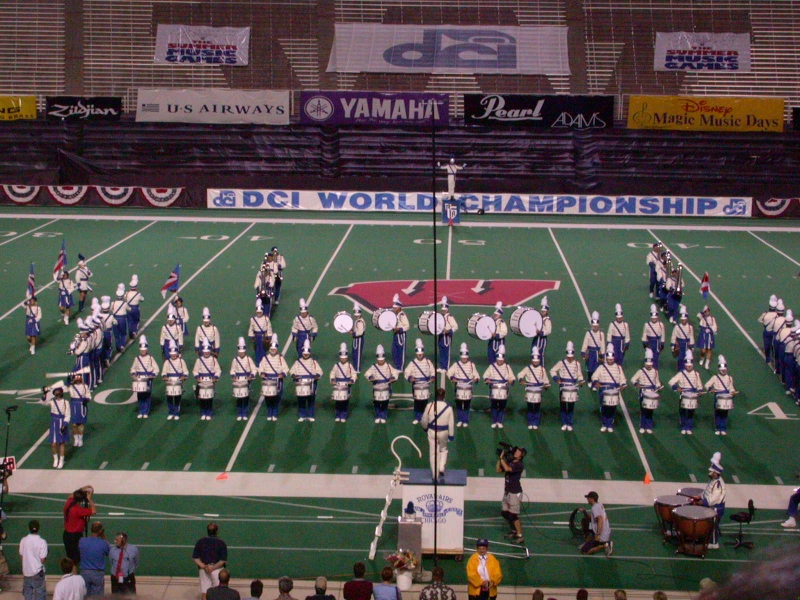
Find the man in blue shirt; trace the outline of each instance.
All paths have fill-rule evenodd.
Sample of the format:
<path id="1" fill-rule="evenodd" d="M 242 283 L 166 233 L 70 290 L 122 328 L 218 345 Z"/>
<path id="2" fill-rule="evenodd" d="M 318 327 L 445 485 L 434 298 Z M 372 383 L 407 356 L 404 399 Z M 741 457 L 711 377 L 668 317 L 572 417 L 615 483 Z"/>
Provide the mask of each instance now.
<path id="1" fill-rule="evenodd" d="M 214 523 L 210 523 L 207 527 L 207 537 L 199 539 L 193 550 L 192 559 L 199 569 L 200 585 L 202 600 L 206 600 L 207 589 L 219 586 L 219 570 L 227 564 L 227 544 L 217 537 L 219 527 Z"/>
<path id="2" fill-rule="evenodd" d="M 112 594 L 119 595 L 136 595 L 136 588 L 135 571 L 139 563 L 139 551 L 137 547 L 128 543 L 128 535 L 124 532 L 120 532 L 115 535 L 114 546 L 109 550 L 111 585 Z"/>
<path id="3" fill-rule="evenodd" d="M 105 539 L 105 531 L 101 522 L 97 521 L 91 524 L 91 535 L 80 539 L 79 543 L 81 575 L 86 583 L 87 597 L 94 596 L 102 596 L 104 592 L 104 578 L 106 563 L 110 550 L 110 545 Z"/>

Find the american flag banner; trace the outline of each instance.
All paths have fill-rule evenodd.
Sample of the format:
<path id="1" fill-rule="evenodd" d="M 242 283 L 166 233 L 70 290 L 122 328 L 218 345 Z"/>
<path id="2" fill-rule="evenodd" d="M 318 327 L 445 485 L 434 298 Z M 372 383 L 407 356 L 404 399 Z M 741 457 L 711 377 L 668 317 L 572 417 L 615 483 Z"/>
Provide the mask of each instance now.
<path id="1" fill-rule="evenodd" d="M 30 269 L 29 274 L 27 280 L 27 297 L 30 298 L 35 295 L 35 282 L 34 267 L 34 263 L 30 263 Z"/>
<path id="2" fill-rule="evenodd" d="M 53 269 L 53 275 L 54 279 L 57 279 L 60 272 L 61 271 L 67 268 L 68 261 L 66 252 L 65 239 L 62 239 L 62 244 L 61 249 L 59 253 L 57 261 Z"/>
<path id="3" fill-rule="evenodd" d="M 161 289 L 162 298 L 165 298 L 168 291 L 175 292 L 179 289 L 180 268 L 180 264 L 177 264 L 173 271 L 169 275 L 165 283 Z"/>
<path id="4" fill-rule="evenodd" d="M 702 279 L 700 287 L 700 292 L 704 300 L 707 299 L 710 292 L 710 283 L 709 276 L 708 272 L 705 272 Z"/>

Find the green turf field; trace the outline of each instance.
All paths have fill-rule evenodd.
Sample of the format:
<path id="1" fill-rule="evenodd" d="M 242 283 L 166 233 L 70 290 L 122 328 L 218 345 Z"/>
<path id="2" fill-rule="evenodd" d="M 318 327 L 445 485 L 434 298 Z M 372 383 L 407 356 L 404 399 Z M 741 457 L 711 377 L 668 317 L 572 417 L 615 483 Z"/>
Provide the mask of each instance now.
<path id="1" fill-rule="evenodd" d="M 43 436 L 50 418 L 33 390 L 56 379 L 73 367 L 66 351 L 77 327 L 60 323 L 53 284 L 38 292 L 44 315 L 38 354 L 28 354 L 21 308 L 30 261 L 35 263 L 38 288 L 47 285 L 63 238 L 73 268 L 79 252 L 87 257 L 96 296 L 109 295 L 136 272 L 143 296 L 141 332 L 147 335 L 159 364 L 158 335 L 167 313 L 159 289 L 177 262 L 181 264 L 181 294 L 192 317 L 189 326 L 192 339 L 202 308 L 207 305 L 222 336 L 221 366 L 225 375 L 254 309 L 253 279 L 265 250 L 276 244 L 288 262 L 281 303 L 272 320 L 290 366 L 296 357 L 294 346 L 285 347 L 300 297 L 308 300 L 321 329 L 313 351 L 326 373 L 318 392 L 316 423 L 298 423 L 291 385 L 286 393 L 279 422 L 267 422 L 263 410 L 250 422 L 237 422 L 228 379 L 220 379 L 213 421 L 203 422 L 186 386 L 182 421 L 167 421 L 162 384 L 156 385 L 151 419 L 137 421 L 128 372 L 136 347 L 119 357 L 94 395 L 84 448 L 68 448 L 66 470 L 169 471 L 353 474 L 389 475 L 396 464 L 387 447 L 397 435 L 409 435 L 424 449 L 425 433 L 411 424 L 409 385 L 400 382 L 387 426 L 376 428 L 373 421 L 370 386 L 362 379 L 354 389 L 351 418 L 346 425 L 334 424 L 327 375 L 345 338 L 330 323 L 338 311 L 352 309 L 352 301 L 340 291 L 352 284 L 377 281 L 424 282 L 434 278 L 430 221 L 404 215 L 376 217 L 302 214 L 296 219 L 263 219 L 250 213 L 235 219 L 211 211 L 75 210 L 45 209 L 38 219 L 32 211 L 5 209 L 0 215 L 0 261 L 5 285 L 0 290 L 0 390 L 3 403 L 21 405 L 12 422 L 9 451 L 25 469 L 50 469 L 51 455 Z M 624 365 L 628 377 L 639 367 L 644 353 L 638 340 L 649 311 L 645 258 L 649 245 L 659 238 L 685 266 L 686 304 L 692 317 L 700 310 L 699 278 L 705 270 L 711 274 L 712 296 L 707 301 L 720 325 L 716 348 L 727 357 L 739 394 L 725 439 L 714 435 L 710 400 L 701 400 L 694 436 L 687 438 L 678 432 L 677 398 L 667 391 L 656 415 L 656 435 L 638 434 L 638 403 L 631 389 L 624 396 L 633 429 L 619 410 L 615 434 L 600 436 L 597 402 L 589 390 L 582 390 L 572 434 L 561 432 L 555 390 L 545 394 L 543 426 L 536 432 L 526 429 L 523 392 L 514 388 L 505 430 L 491 430 L 485 387 L 479 389 L 470 429 L 458 431 L 448 467 L 466 469 L 471 479 L 493 473 L 496 442 L 503 440 L 528 447 L 527 478 L 639 481 L 649 472 L 655 481 L 687 481 L 691 477 L 703 478 L 711 453 L 721 450 L 727 482 L 768 485 L 790 484 L 797 466 L 794 442 L 800 413 L 760 357 L 761 326 L 755 321 L 774 292 L 792 309 L 798 290 L 800 243 L 794 223 L 780 223 L 748 232 L 745 220 L 682 221 L 574 219 L 469 217 L 462 227 L 437 230 L 438 280 L 553 280 L 558 288 L 547 292 L 554 325 L 546 361 L 549 367 L 571 339 L 579 349 L 591 310 L 598 310 L 605 331 L 616 302 L 622 303 L 634 339 Z M 543 523 L 527 543 L 535 557 L 518 570 L 520 580 L 546 573 L 540 585 L 593 585 L 604 577 L 609 586 L 624 585 L 633 572 L 624 566 L 601 569 L 584 560 L 561 560 L 558 555 L 575 555 L 561 529 L 551 532 Z M 651 530 L 656 526 L 651 509 L 631 509 L 631 556 L 652 556 L 642 572 L 658 567 L 659 587 L 692 588 L 679 578 L 698 561 L 671 560 Z M 326 547 L 353 546 L 350 531 L 299 535 L 278 521 L 278 538 L 291 530 L 290 541 L 276 541 L 270 526 L 230 543 L 268 547 L 316 547 L 315 535 L 325 535 Z M 143 527 L 141 536 L 173 574 L 191 571 L 165 546 L 191 544 L 203 528 L 181 528 L 181 532 Z M 466 335 L 466 322 L 472 314 L 492 307 L 466 306 L 451 297 L 451 310 L 460 325 L 454 346 L 466 341 L 480 370 L 486 368 L 486 345 Z M 510 334 L 507 343 L 509 361 L 517 372 L 528 362 L 530 341 Z M 392 336 L 368 325 L 363 362 L 369 366 L 378 343 L 389 349 Z M 367 548 L 381 502 L 359 509 L 374 516 L 360 524 L 359 548 Z M 197 504 L 186 498 L 159 505 L 176 514 L 202 514 Z M 23 514 L 46 510 L 47 503 L 12 498 Z M 674 374 L 675 360 L 665 352 L 661 365 L 662 382 Z M 329 560 L 346 574 L 355 556 L 347 553 Z M 476 505 L 476 519 L 493 517 L 496 505 Z M 406 309 L 413 327 L 423 306 Z M 534 513 L 567 510 L 532 504 Z M 209 513 L 228 514 L 232 507 L 216 505 Z M 148 506 L 150 499 L 130 498 L 136 507 Z M 424 335 L 427 350 L 432 351 L 434 338 Z M 527 303 L 538 308 L 540 296 Z M 409 333 L 409 347 L 419 333 Z"/>

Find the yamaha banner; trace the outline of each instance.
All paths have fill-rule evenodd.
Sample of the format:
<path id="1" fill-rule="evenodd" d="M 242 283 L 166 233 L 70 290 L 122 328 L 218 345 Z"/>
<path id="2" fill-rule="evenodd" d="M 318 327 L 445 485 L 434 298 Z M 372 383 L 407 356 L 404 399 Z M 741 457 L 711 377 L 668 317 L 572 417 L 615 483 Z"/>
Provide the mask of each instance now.
<path id="1" fill-rule="evenodd" d="M 406 92 L 400 93 L 389 93 L 358 91 L 350 92 L 324 91 L 322 92 L 301 92 L 301 103 L 300 120 L 302 124 L 334 125 L 382 125 L 443 126 L 449 123 L 449 96 L 445 94 L 421 93 Z"/>
<path id="2" fill-rule="evenodd" d="M 122 112 L 122 97 L 90 97 L 68 96 L 46 97 L 46 118 L 50 120 L 97 120 L 116 121 L 120 120 Z"/>
<path id="3" fill-rule="evenodd" d="M 535 128 L 554 129 L 605 129 L 613 126 L 614 110 L 614 96 L 562 95 L 482 94 L 464 94 L 464 117 L 465 125 L 478 125 L 492 127 L 510 125 Z"/>

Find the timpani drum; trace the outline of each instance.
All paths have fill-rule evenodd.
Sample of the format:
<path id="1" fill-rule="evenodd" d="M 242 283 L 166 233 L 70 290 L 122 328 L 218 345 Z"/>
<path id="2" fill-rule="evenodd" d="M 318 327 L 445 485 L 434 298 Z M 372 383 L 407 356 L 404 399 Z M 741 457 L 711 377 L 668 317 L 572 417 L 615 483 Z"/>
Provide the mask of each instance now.
<path id="1" fill-rule="evenodd" d="M 313 395 L 313 381 L 306 379 L 300 379 L 295 382 L 296 397 L 307 397 Z"/>
<path id="2" fill-rule="evenodd" d="M 436 335 L 443 333 L 445 328 L 445 320 L 444 316 L 433 311 L 424 311 L 420 316 L 418 320 L 418 327 L 421 332 L 425 334 Z"/>
<path id="3" fill-rule="evenodd" d="M 471 337 L 485 341 L 490 340 L 494 335 L 496 331 L 496 323 L 492 317 L 481 313 L 476 313 L 469 319 L 467 327 L 468 333 Z"/>
<path id="4" fill-rule="evenodd" d="M 340 311 L 334 316 L 333 323 L 334 329 L 340 333 L 349 333 L 353 328 L 354 324 L 354 320 L 352 316 L 345 311 Z"/>
<path id="5" fill-rule="evenodd" d="M 542 399 L 542 386 L 527 386 L 525 393 L 526 402 L 536 404 L 541 403 Z"/>
<path id="6" fill-rule="evenodd" d="M 333 388 L 332 393 L 332 400 L 336 402 L 341 401 L 348 401 L 350 394 L 350 389 L 348 385 L 343 383 L 336 383 Z"/>
<path id="7" fill-rule="evenodd" d="M 265 397 L 273 397 L 278 396 L 279 392 L 279 383 L 277 379 L 264 379 L 262 381 L 261 394 Z"/>
<path id="8" fill-rule="evenodd" d="M 693 498 L 701 497 L 704 491 L 704 488 L 692 487 L 682 487 L 677 492 L 678 495 Z"/>
<path id="9" fill-rule="evenodd" d="M 132 381 L 132 391 L 135 393 L 147 393 L 150 389 L 150 380 L 146 378 L 137 378 Z"/>
<path id="10" fill-rule="evenodd" d="M 658 392 L 654 390 L 642 390 L 642 397 L 641 404 L 642 408 L 654 410 L 658 408 L 659 404 L 659 399 L 660 397 Z"/>
<path id="11" fill-rule="evenodd" d="M 428 401 L 431 396 L 430 384 L 427 382 L 418 382 L 414 381 L 412 388 L 412 392 L 413 400 L 418 401 Z"/>
<path id="12" fill-rule="evenodd" d="M 372 324 L 378 329 L 382 331 L 393 331 L 397 324 L 397 315 L 390 309 L 377 309 L 372 316 Z"/>
<path id="13" fill-rule="evenodd" d="M 691 500 L 684 496 L 678 495 L 665 495 L 654 498 L 654 507 L 665 543 L 668 538 L 675 536 L 673 512 L 675 508 L 689 504 Z"/>
<path id="14" fill-rule="evenodd" d="M 602 404 L 605 406 L 618 406 L 620 403 L 620 388 L 612 388 L 610 389 L 602 389 Z"/>
<path id="15" fill-rule="evenodd" d="M 390 399 L 391 395 L 391 391 L 388 384 L 378 384 L 373 386 L 373 400 L 377 402 L 386 401 Z"/>
<path id="16" fill-rule="evenodd" d="M 238 378 L 233 381 L 232 386 L 232 392 L 234 398 L 244 398 L 248 397 L 250 392 L 249 387 L 249 381 L 245 378 Z"/>
<path id="17" fill-rule="evenodd" d="M 215 394 L 214 383 L 211 379 L 201 379 L 198 384 L 198 399 L 204 400 L 213 399 Z"/>
<path id="18" fill-rule="evenodd" d="M 717 394 L 715 399 L 716 403 L 716 408 L 719 410 L 733 410 L 733 394 Z"/>
<path id="19" fill-rule="evenodd" d="M 490 386 L 489 395 L 491 400 L 495 400 L 502 401 L 508 400 L 509 394 L 509 383 L 491 383 Z"/>
<path id="20" fill-rule="evenodd" d="M 699 394 L 695 392 L 682 392 L 680 402 L 680 408 L 692 410 L 693 409 L 697 409 L 698 403 Z"/>
<path id="21" fill-rule="evenodd" d="M 678 534 L 680 544 L 676 552 L 696 556 L 704 557 L 715 527 L 717 514 L 713 509 L 707 507 L 692 505 L 686 505 L 673 509 L 674 527 Z"/>
<path id="22" fill-rule="evenodd" d="M 569 385 L 565 386 L 562 386 L 560 390 L 561 394 L 561 401 L 568 403 L 574 403 L 578 401 L 578 390 L 577 386 Z"/>
<path id="23" fill-rule="evenodd" d="M 533 338 L 541 331 L 543 322 L 542 316 L 537 310 L 527 307 L 519 307 L 515 309 L 510 318 L 509 325 L 511 330 L 514 334 L 528 338 Z"/>
<path id="24" fill-rule="evenodd" d="M 455 390 L 455 396 L 456 400 L 465 401 L 471 401 L 473 397 L 473 384 L 457 383 Z"/>

